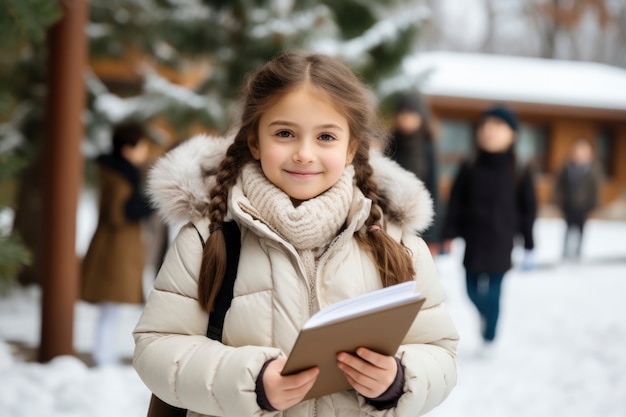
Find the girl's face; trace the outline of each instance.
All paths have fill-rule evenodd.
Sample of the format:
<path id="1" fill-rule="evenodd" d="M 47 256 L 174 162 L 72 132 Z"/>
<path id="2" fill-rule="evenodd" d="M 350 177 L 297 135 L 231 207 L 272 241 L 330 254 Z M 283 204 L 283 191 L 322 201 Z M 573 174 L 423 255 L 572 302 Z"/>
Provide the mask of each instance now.
<path id="1" fill-rule="evenodd" d="M 346 166 L 352 162 L 356 149 L 350 146 L 350 133 L 347 120 L 331 104 L 327 95 L 311 85 L 305 85 L 285 95 L 266 111 L 260 118 L 256 141 L 252 138 L 248 145 L 254 158 L 260 161 L 263 172 L 271 182 L 295 200 L 302 201 L 316 197 L 333 186 L 340 178 Z"/>
<path id="2" fill-rule="evenodd" d="M 507 123 L 496 117 L 487 117 L 477 131 L 477 140 L 479 148 L 490 153 L 498 153 L 507 151 L 513 145 L 515 137 L 515 133 Z"/>

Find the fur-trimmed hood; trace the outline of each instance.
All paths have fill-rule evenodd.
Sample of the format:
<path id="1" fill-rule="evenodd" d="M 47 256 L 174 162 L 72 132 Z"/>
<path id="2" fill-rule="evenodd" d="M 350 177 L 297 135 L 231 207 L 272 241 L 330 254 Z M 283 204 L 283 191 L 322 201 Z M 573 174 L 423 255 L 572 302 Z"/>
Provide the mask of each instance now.
<path id="1" fill-rule="evenodd" d="M 182 143 L 161 157 L 149 171 L 147 189 L 150 199 L 164 220 L 169 224 L 179 224 L 198 220 L 206 216 L 209 202 L 209 192 L 214 183 L 215 175 L 228 147 L 232 142 L 232 137 L 217 137 L 198 135 Z M 431 224 L 434 214 L 431 196 L 422 182 L 413 174 L 403 169 L 395 162 L 383 156 L 377 151 L 371 151 L 370 162 L 374 170 L 374 177 L 381 192 L 388 204 L 386 214 L 389 220 L 400 225 L 404 229 L 411 229 L 417 232 L 422 232 Z"/>

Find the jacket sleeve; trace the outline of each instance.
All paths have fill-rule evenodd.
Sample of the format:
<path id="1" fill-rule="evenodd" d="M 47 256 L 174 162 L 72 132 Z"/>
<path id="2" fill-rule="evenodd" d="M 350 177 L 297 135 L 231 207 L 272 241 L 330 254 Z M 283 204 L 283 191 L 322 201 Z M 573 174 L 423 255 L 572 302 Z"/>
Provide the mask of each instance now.
<path id="1" fill-rule="evenodd" d="M 525 249 L 532 250 L 534 247 L 533 228 L 537 213 L 537 199 L 533 175 L 531 169 L 525 169 L 518 185 L 518 197 L 519 233 L 523 236 Z"/>
<path id="2" fill-rule="evenodd" d="M 279 349 L 255 346 L 231 347 L 205 337 L 209 315 L 201 309 L 197 300 L 198 278 L 202 253 L 202 245 L 195 229 L 190 224 L 182 228 L 169 250 L 155 282 L 142 314 L 133 332 L 135 343 L 133 366 L 147 387 L 162 400 L 173 405 L 200 413 L 215 416 L 233 415 L 268 416 L 277 414 L 261 410 L 256 402 L 255 385 L 256 377 L 266 360 L 283 356 Z"/>
<path id="3" fill-rule="evenodd" d="M 550 200 L 552 204 L 557 206 L 562 209 L 565 197 L 566 177 L 566 172 L 564 168 L 561 168 L 555 180 Z"/>
<path id="4" fill-rule="evenodd" d="M 399 349 L 397 355 L 405 369 L 404 393 L 400 398 L 396 407 L 388 410 L 376 411 L 371 405 L 365 405 L 368 409 L 369 415 L 384 416 L 414 416 L 423 415 L 437 406 L 447 397 L 456 384 L 457 379 L 456 360 L 456 352 L 459 335 L 443 301 L 444 296 L 443 289 L 439 281 L 436 268 L 427 246 L 422 239 L 409 233 L 404 233 L 402 241 L 413 253 L 418 291 L 427 299 Z"/>
<path id="5" fill-rule="evenodd" d="M 464 237 L 465 219 L 465 210 L 469 210 L 466 203 L 469 184 L 470 167 L 468 162 L 464 162 L 460 167 L 452 186 L 448 200 L 445 215 L 445 220 L 443 225 L 442 236 L 443 239 L 452 239 L 458 237 Z"/>

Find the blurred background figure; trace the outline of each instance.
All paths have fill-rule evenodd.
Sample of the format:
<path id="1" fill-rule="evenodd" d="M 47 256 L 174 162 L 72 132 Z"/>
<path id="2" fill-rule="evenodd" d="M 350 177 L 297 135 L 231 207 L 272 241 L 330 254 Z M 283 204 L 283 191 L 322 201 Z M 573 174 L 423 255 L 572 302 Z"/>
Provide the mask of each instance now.
<path id="1" fill-rule="evenodd" d="M 141 174 L 140 167 L 147 161 L 149 153 L 149 142 L 142 128 L 139 124 L 130 123 L 116 126 L 113 133 L 113 152 L 98 157 L 100 198 L 98 224 L 82 264 L 82 272 L 81 299 L 93 303 L 98 303 L 100 307 L 100 316 L 97 323 L 93 352 L 93 358 L 96 366 L 115 365 L 119 360 L 117 350 L 118 344 L 116 338 L 119 303 L 139 304 L 144 302 L 142 281 L 145 251 L 141 233 L 141 220 L 149 216 L 152 210 L 141 189 Z"/>
<path id="2" fill-rule="evenodd" d="M 433 198 L 435 216 L 432 226 L 421 235 L 428 245 L 433 256 L 439 254 L 441 249 L 440 229 L 441 219 L 441 207 L 439 203 L 437 157 L 435 136 L 429 109 L 425 100 L 417 91 L 407 91 L 398 96 L 395 104 L 392 137 L 387 147 L 387 154 L 404 168 L 412 172 L 423 182 Z"/>
<path id="3" fill-rule="evenodd" d="M 579 138 L 572 144 L 569 155 L 556 179 L 553 198 L 554 202 L 562 211 L 566 224 L 563 253 L 564 259 L 580 259 L 581 253 L 584 225 L 591 211 L 599 205 L 602 180 L 601 168 L 595 163 L 592 145 L 587 138 Z"/>
<path id="4" fill-rule="evenodd" d="M 512 252 L 515 236 L 520 232 L 524 239 L 525 263 L 530 263 L 534 244 L 532 230 L 537 210 L 537 204 L 532 175 L 529 169 L 517 167 L 515 152 L 515 142 L 518 129 L 518 121 L 514 112 L 503 106 L 495 106 L 484 112 L 479 118 L 475 138 L 476 151 L 472 160 L 466 161 L 461 165 L 452 187 L 443 232 L 443 238 L 448 240 L 461 236 L 465 241 L 464 265 L 466 270 L 466 288 L 468 296 L 480 314 L 482 338 L 488 350 L 495 338 L 500 308 L 500 295 L 504 275 L 512 266 Z"/>

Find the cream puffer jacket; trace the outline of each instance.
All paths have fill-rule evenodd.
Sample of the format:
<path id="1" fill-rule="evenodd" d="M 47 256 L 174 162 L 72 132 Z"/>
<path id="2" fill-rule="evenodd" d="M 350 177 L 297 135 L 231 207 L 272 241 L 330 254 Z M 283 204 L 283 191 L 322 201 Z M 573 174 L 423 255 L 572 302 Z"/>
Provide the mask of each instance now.
<path id="1" fill-rule="evenodd" d="M 198 272 L 200 268 L 202 246 L 196 230 L 190 222 L 184 225 L 170 247 L 134 333 L 135 342 L 134 367 L 148 388 L 166 402 L 190 410 L 187 416 L 282 416 L 287 417 L 322 416 L 419 416 L 434 408 L 446 398 L 456 383 L 456 349 L 458 334 L 443 303 L 444 296 L 428 247 L 414 234 L 428 225 L 432 216 L 430 197 L 420 181 L 393 162 L 373 152 L 372 163 L 376 171 L 376 180 L 390 202 L 390 214 L 385 225 L 386 230 L 410 249 L 414 256 L 418 290 L 425 296 L 426 302 L 397 353 L 405 370 L 404 392 L 395 408 L 378 411 L 353 390 L 342 392 L 303 402 L 282 412 L 271 412 L 260 409 L 256 402 L 255 383 L 262 365 L 270 359 L 288 355 L 300 328 L 309 317 L 310 292 L 295 249 L 264 224 L 248 215 L 245 209 L 248 202 L 238 183 L 230 193 L 228 218 L 235 220 L 241 231 L 241 254 L 232 304 L 225 318 L 223 344 L 205 337 L 209 317 L 200 307 L 197 300 Z M 149 176 L 149 191 L 165 218 L 172 223 L 191 221 L 206 237 L 208 226 L 205 216 L 209 189 L 214 181 L 211 176 L 229 143 L 227 139 L 199 136 L 172 150 L 156 164 Z M 315 288 L 319 308 L 381 287 L 380 279 L 368 254 L 360 248 L 353 236 L 363 225 L 368 215 L 371 202 L 356 189 L 346 228 L 320 261 Z"/>

